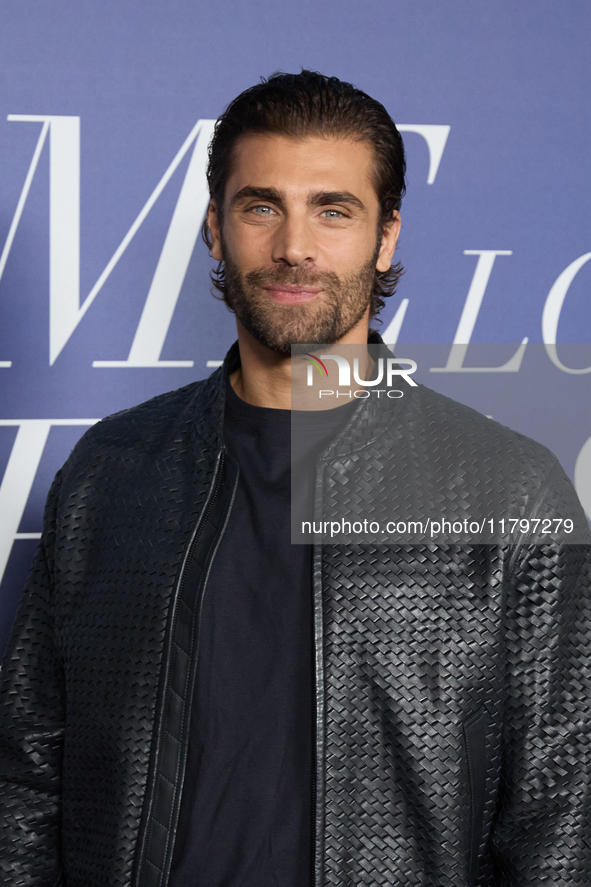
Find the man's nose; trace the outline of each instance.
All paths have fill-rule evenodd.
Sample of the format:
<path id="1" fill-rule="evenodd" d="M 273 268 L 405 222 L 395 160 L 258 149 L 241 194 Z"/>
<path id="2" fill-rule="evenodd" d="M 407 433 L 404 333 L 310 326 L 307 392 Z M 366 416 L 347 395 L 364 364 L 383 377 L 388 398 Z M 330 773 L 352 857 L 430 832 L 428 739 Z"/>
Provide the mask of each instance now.
<path id="1" fill-rule="evenodd" d="M 293 266 L 301 264 L 307 261 L 315 261 L 317 257 L 317 248 L 313 230 L 308 217 L 295 215 L 286 215 L 274 233 L 272 252 L 272 259 L 276 262 L 283 262 Z"/>

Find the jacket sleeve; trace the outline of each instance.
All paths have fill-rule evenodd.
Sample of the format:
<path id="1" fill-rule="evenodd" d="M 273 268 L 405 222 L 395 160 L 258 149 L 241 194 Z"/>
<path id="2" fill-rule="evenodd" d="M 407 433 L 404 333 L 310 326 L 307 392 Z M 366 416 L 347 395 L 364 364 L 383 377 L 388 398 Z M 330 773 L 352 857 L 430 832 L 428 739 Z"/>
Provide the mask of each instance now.
<path id="1" fill-rule="evenodd" d="M 503 756 L 499 803 L 491 838 L 491 848 L 499 887 L 571 887 L 591 884 L 591 544 L 547 544 L 525 545 L 518 551 L 508 589 L 505 639 L 507 655 Z M 577 517 L 587 537 L 586 520 L 570 483 L 560 468 L 560 477 L 544 494 L 538 516 Z"/>
<path id="2" fill-rule="evenodd" d="M 60 778 L 64 716 L 60 669 L 54 648 L 52 587 L 53 553 L 55 530 L 55 510 L 59 487 L 59 474 L 49 494 L 45 515 L 44 532 L 20 606 L 2 669 L 0 689 L 0 880 L 3 885 L 26 885 L 30 887 L 53 887 L 60 881 Z"/>

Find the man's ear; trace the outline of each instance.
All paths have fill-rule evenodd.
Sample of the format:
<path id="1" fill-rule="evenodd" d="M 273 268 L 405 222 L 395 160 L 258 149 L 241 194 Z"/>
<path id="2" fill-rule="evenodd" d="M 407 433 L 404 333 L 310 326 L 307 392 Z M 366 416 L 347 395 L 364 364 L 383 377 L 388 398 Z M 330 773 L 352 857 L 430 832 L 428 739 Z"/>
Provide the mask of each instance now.
<path id="1" fill-rule="evenodd" d="M 394 211 L 391 221 L 384 225 L 381 243 L 376 265 L 376 271 L 383 272 L 390 270 L 398 238 L 400 233 L 401 223 L 400 212 Z"/>
<path id="2" fill-rule="evenodd" d="M 212 198 L 210 201 L 207 216 L 207 223 L 210 233 L 212 245 L 210 251 L 212 258 L 217 261 L 223 261 L 221 234 L 221 228 L 216 201 Z"/>

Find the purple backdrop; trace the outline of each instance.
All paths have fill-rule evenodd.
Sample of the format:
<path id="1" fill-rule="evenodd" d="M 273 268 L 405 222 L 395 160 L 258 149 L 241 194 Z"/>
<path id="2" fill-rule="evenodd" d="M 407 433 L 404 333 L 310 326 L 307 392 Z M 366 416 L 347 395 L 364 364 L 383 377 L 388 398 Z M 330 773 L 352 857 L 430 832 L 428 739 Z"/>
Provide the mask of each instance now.
<path id="1" fill-rule="evenodd" d="M 271 71 L 309 67 L 347 79 L 381 100 L 403 128 L 409 163 L 400 256 L 408 272 L 383 315 L 386 338 L 404 343 L 514 343 L 503 360 L 510 360 L 525 337 L 544 355 L 535 392 L 515 383 L 529 359 L 505 373 L 432 373 L 427 381 L 474 403 L 474 386 L 504 384 L 494 417 L 538 438 L 557 452 L 591 515 L 591 456 L 590 373 L 568 371 L 590 367 L 591 354 L 552 348 L 553 343 L 586 343 L 590 332 L 591 235 L 589 230 L 590 58 L 588 45 L 591 11 L 588 1 L 499 0 L 487 6 L 468 0 L 372 0 L 221 2 L 209 6 L 182 0 L 126 0 L 112 5 L 82 0 L 11 2 L 2 8 L 0 100 L 0 646 L 4 642 L 40 528 L 43 503 L 51 478 L 89 421 L 208 374 L 207 362 L 221 360 L 234 336 L 232 317 L 209 293 L 207 250 L 196 236 L 205 206 L 204 157 L 211 122 L 237 93 Z M 464 364 L 476 366 L 483 358 L 471 349 Z"/>

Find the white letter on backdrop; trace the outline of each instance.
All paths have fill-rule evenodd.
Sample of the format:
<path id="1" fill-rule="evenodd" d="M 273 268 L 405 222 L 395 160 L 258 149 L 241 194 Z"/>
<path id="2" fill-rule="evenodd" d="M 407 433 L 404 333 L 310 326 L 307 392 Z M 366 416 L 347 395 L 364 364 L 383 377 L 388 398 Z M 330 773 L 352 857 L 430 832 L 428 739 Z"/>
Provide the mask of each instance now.
<path id="1" fill-rule="evenodd" d="M 215 120 L 198 120 L 85 300 L 80 303 L 80 118 L 49 115 L 9 115 L 9 121 L 44 123 L 0 259 L 0 279 L 4 269 L 45 140 L 49 131 L 50 158 L 50 365 L 54 363 L 141 226 L 163 190 L 189 150 L 193 150 L 128 359 L 121 361 L 94 361 L 94 366 L 188 367 L 193 365 L 193 361 L 161 361 L 160 356 L 191 256 L 207 207 L 209 198 L 205 173 L 208 146 Z M 0 366 L 10 366 L 6 360 Z"/>
<path id="2" fill-rule="evenodd" d="M 0 487 L 0 583 L 4 574 L 14 540 L 23 539 L 39 538 L 42 533 L 17 533 L 19 528 L 52 425 L 91 425 L 99 420 L 93 419 L 29 419 L 25 420 L 0 420 L 0 426 L 17 426 L 18 430 Z"/>
<path id="3" fill-rule="evenodd" d="M 591 252 L 580 257 L 569 265 L 559 276 L 553 285 L 547 297 L 542 316 L 542 335 L 547 353 L 553 363 L 560 369 L 570 374 L 583 374 L 591 372 L 591 367 L 575 369 L 568 367 L 561 362 L 558 356 L 556 345 L 558 325 L 563 304 L 571 283 L 578 272 L 591 258 Z"/>
<path id="4" fill-rule="evenodd" d="M 427 181 L 428 184 L 433 184 L 435 180 L 445 147 L 450 130 L 450 125 L 406 125 L 402 124 L 397 126 L 399 132 L 413 132 L 418 134 L 424 138 L 428 147 L 430 160 Z"/>
<path id="5" fill-rule="evenodd" d="M 464 250 L 464 255 L 475 255 L 479 256 L 475 271 L 450 352 L 446 366 L 429 368 L 431 372 L 462 372 L 466 373 L 499 372 L 517 372 L 521 365 L 528 338 L 525 337 L 514 356 L 502 366 L 496 367 L 464 367 L 463 363 L 496 257 L 500 255 L 512 255 L 512 251 L 504 250 Z"/>

